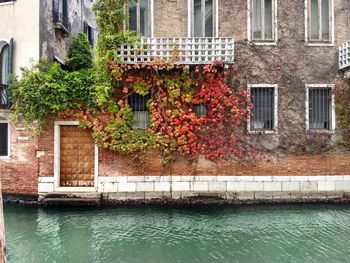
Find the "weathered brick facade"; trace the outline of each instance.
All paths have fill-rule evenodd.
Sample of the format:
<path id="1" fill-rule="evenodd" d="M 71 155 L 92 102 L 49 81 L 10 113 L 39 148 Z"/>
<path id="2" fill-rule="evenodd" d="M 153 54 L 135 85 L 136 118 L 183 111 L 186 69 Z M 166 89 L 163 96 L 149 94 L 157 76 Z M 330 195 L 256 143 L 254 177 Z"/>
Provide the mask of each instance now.
<path id="1" fill-rule="evenodd" d="M 134 163 L 130 156 L 122 156 L 100 148 L 98 158 L 99 176 L 104 177 L 143 175 L 151 176 L 184 175 L 234 175 L 238 176 L 327 175 L 350 175 L 350 152 L 342 152 L 335 146 L 332 152 L 321 154 L 307 154 L 298 152 L 298 147 L 304 143 L 307 134 L 305 120 L 306 84 L 336 84 L 341 75 L 338 71 L 338 46 L 350 37 L 349 16 L 349 2 L 345 0 L 334 0 L 334 8 L 335 22 L 334 26 L 335 40 L 333 45 L 311 46 L 305 44 L 305 33 L 304 0 L 278 1 L 277 19 L 278 23 L 278 39 L 276 45 L 255 45 L 247 42 L 247 0 L 219 0 L 218 5 L 219 37 L 235 37 L 235 61 L 242 73 L 243 78 L 250 84 L 278 84 L 278 134 L 252 134 L 249 139 L 251 143 L 263 152 L 261 159 L 254 163 L 223 162 L 216 164 L 201 158 L 193 165 L 180 158 L 169 168 L 163 167 L 161 156 L 155 152 L 148 154 L 147 165 L 141 167 Z M 38 177 L 54 177 L 54 126 L 52 122 L 43 134 L 38 138 L 14 124 L 11 129 L 11 159 L 0 161 L 0 168 L 4 192 L 18 194 L 38 194 Z M 188 2 L 184 0 L 170 1 L 154 0 L 154 27 L 155 37 L 188 37 Z M 331 145 L 337 145 L 337 131 L 326 135 Z"/>

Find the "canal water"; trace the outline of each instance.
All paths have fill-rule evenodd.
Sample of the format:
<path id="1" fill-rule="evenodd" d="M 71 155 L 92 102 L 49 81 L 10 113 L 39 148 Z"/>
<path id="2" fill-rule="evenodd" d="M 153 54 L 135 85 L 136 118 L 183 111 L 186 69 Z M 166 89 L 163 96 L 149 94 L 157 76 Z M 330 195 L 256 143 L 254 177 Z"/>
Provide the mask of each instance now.
<path id="1" fill-rule="evenodd" d="M 232 262 L 340 262 L 350 262 L 350 205 L 287 205 L 265 206 L 224 207 L 170 208 L 145 207 L 141 208 L 49 208 L 14 206 L 6 205 L 5 210 L 5 224 L 9 263 L 83 263 L 96 262 L 151 263 Z"/>

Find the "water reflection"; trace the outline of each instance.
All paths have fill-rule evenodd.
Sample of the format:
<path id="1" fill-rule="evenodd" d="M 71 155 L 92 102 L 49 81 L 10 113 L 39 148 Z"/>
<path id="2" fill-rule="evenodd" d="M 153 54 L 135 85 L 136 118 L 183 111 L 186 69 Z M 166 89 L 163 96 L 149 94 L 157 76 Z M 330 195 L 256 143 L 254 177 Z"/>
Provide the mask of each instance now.
<path id="1" fill-rule="evenodd" d="M 350 257 L 348 246 L 350 239 L 350 206 L 340 205 L 310 205 L 306 206 L 259 206 L 228 208 L 205 207 L 193 209 L 111 208 L 102 209 L 84 208 L 45 208 L 10 206 L 5 206 L 5 224 L 10 263 L 73 262 L 184 262 L 332 262 L 348 262 Z"/>

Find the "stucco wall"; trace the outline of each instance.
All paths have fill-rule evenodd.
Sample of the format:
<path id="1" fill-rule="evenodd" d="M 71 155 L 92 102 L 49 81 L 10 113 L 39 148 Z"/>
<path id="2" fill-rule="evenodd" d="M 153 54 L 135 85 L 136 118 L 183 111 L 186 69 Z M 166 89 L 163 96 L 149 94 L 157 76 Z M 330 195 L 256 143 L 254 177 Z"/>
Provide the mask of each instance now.
<path id="1" fill-rule="evenodd" d="M 68 33 L 55 27 L 53 20 L 53 12 L 52 1 L 40 1 L 40 56 L 46 58 L 49 60 L 53 60 L 55 56 L 64 61 L 67 57 L 69 45 L 72 37 L 83 31 L 83 24 L 85 20 L 92 28 L 97 29 L 94 13 L 92 11 L 92 7 L 95 1 L 74 0 L 76 1 L 68 1 L 68 13 L 70 28 L 70 32 Z"/>
<path id="2" fill-rule="evenodd" d="M 18 1 L 0 4 L 0 40 L 8 40 L 13 37 L 14 41 L 13 74 L 20 75 L 20 67 L 30 66 L 31 60 L 38 61 L 39 57 L 39 0 L 16 0 Z"/>

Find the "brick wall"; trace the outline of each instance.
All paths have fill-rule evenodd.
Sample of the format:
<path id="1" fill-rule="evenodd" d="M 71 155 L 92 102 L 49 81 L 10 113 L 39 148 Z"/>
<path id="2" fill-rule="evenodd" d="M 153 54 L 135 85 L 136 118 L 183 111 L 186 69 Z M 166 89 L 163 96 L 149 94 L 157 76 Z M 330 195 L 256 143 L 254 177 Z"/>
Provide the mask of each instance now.
<path id="1" fill-rule="evenodd" d="M 38 160 L 36 156 L 38 141 L 37 137 L 28 129 L 19 124 L 11 123 L 11 138 L 11 157 L 7 159 L 0 159 L 0 176 L 2 184 L 2 189 L 3 193 L 23 195 L 37 195 L 38 189 Z"/>

